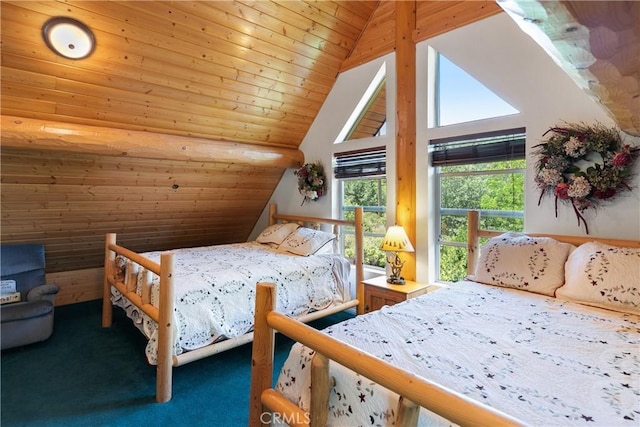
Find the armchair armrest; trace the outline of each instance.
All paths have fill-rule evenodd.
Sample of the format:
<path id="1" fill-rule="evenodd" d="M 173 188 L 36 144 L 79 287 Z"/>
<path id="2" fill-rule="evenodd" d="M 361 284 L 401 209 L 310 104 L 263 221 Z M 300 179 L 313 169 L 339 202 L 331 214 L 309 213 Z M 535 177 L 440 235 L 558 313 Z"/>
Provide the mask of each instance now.
<path id="1" fill-rule="evenodd" d="M 55 296 L 59 291 L 59 286 L 52 284 L 46 284 L 44 285 L 36 286 L 29 291 L 27 295 L 27 301 L 48 300 L 53 302 Z"/>

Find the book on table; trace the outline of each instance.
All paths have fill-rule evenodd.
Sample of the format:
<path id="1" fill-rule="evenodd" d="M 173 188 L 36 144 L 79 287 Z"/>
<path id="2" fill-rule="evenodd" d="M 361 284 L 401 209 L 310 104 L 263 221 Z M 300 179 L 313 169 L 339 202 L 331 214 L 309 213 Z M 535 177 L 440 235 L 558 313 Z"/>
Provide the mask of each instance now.
<path id="1" fill-rule="evenodd" d="M 16 302 L 20 302 L 21 298 L 20 292 L 13 292 L 11 293 L 4 293 L 0 294 L 0 304 L 4 304 Z"/>

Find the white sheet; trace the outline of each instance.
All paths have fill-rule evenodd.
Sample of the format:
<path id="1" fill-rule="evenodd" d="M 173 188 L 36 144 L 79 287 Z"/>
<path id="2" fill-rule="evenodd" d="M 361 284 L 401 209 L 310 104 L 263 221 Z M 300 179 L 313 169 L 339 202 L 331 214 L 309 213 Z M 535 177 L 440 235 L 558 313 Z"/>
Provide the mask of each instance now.
<path id="1" fill-rule="evenodd" d="M 333 306 L 349 299 L 348 277 L 350 269 L 348 261 L 339 255 L 327 254 L 304 257 L 281 252 L 268 246 L 254 242 L 174 250 L 175 256 L 174 282 L 176 291 L 175 316 L 177 333 L 174 348 L 176 354 L 202 347 L 221 339 L 237 337 L 252 330 L 255 306 L 255 290 L 257 282 L 271 282 L 277 285 L 277 310 L 294 317 Z M 114 289 L 112 301 L 122 307 L 149 339 L 146 351 L 147 358 L 151 364 L 157 364 L 157 325 Z M 158 296 L 157 275 L 153 281 L 150 298 L 152 305 L 157 306 Z M 161 251 L 142 254 L 155 262 L 159 262 Z M 140 295 L 144 292 L 140 279 L 137 290 Z M 138 277 L 142 278 L 146 271 L 139 271 Z"/>
<path id="2" fill-rule="evenodd" d="M 533 426 L 565 425 L 640 426 L 640 316 L 593 308 L 521 291 L 468 282 L 457 284 L 382 310 L 354 318 L 326 329 L 327 333 L 394 364 L 500 410 Z M 331 374 L 337 381 L 330 397 L 329 426 L 373 425 L 392 426 L 398 396 L 332 362 Z M 276 388 L 308 411 L 309 367 L 313 352 L 296 343 L 282 369 Z M 419 425 L 448 424 L 422 409 Z"/>

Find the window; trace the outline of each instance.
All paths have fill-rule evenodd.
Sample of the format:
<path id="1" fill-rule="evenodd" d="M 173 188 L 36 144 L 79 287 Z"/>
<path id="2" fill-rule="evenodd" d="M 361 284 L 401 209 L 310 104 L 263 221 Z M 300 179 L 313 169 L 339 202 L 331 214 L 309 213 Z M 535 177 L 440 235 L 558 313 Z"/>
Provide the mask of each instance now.
<path id="1" fill-rule="evenodd" d="M 386 64 L 383 63 L 377 73 L 373 78 L 365 92 L 353 111 L 334 142 L 337 143 L 350 140 L 380 136 L 386 135 Z"/>
<path id="2" fill-rule="evenodd" d="M 373 137 L 386 135 L 386 83 L 383 79 L 358 118 L 344 140 L 349 140 Z"/>
<path id="3" fill-rule="evenodd" d="M 468 210 L 481 210 L 481 227 L 489 229 L 520 231 L 524 229 L 524 203 L 525 137 L 523 128 L 502 131 L 435 140 L 430 140 L 431 165 L 435 167 L 436 209 L 437 214 L 436 227 L 438 234 L 436 257 L 436 279 L 442 281 L 454 281 L 463 279 L 466 274 L 466 262 L 467 214 Z"/>
<path id="4" fill-rule="evenodd" d="M 474 78 L 443 55 L 438 53 L 437 58 L 436 105 L 436 126 L 444 126 L 477 120 L 503 116 L 518 113 L 518 111 Z"/>
<path id="5" fill-rule="evenodd" d="M 354 219 L 354 207 L 363 206 L 364 244 L 364 264 L 384 268 L 385 264 L 385 253 L 379 249 L 386 230 L 386 152 L 384 146 L 375 148 L 338 153 L 334 157 L 334 177 L 339 179 L 341 196 L 341 214 L 344 219 Z M 351 259 L 355 258 L 355 243 L 353 230 L 346 230 L 346 236 L 343 243 L 345 255 Z"/>

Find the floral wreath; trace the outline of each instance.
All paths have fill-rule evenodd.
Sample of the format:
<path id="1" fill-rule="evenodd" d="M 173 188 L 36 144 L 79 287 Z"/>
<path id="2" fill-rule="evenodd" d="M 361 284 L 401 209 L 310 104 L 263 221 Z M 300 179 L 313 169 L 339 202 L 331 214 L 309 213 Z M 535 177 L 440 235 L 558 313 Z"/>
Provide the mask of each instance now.
<path id="1" fill-rule="evenodd" d="M 633 163 L 638 156 L 640 148 L 623 144 L 620 133 L 614 128 L 608 128 L 598 124 L 591 126 L 583 124 L 568 124 L 551 128 L 542 136 L 552 133 L 544 143 L 537 145 L 538 149 L 536 153 L 541 156 L 536 165 L 535 182 L 541 190 L 538 206 L 546 194 L 555 196 L 555 213 L 557 218 L 558 201 L 569 203 L 573 207 L 579 225 L 583 222 L 586 234 L 590 233 L 582 212 L 591 207 L 596 208 L 602 201 L 614 199 L 619 190 L 632 190 L 628 182 L 632 174 Z"/>
<path id="2" fill-rule="evenodd" d="M 316 201 L 322 196 L 326 194 L 327 189 L 324 168 L 320 162 L 313 163 L 307 163 L 295 171 L 293 172 L 298 178 L 298 190 L 303 197 L 302 206 L 305 202 Z"/>

